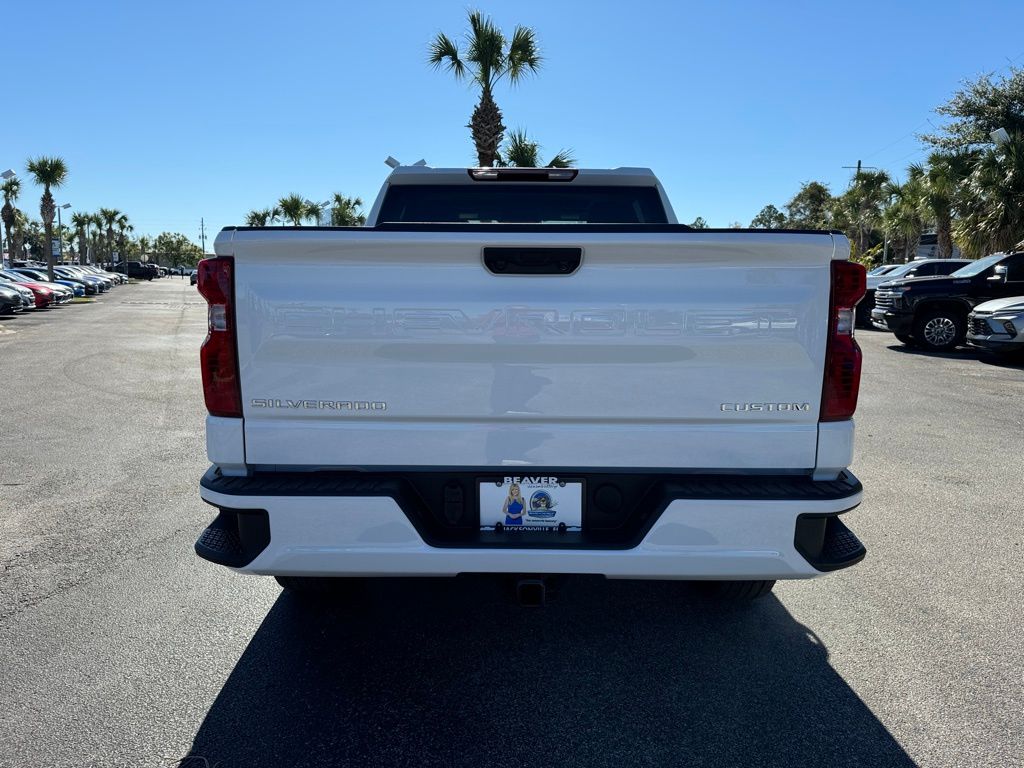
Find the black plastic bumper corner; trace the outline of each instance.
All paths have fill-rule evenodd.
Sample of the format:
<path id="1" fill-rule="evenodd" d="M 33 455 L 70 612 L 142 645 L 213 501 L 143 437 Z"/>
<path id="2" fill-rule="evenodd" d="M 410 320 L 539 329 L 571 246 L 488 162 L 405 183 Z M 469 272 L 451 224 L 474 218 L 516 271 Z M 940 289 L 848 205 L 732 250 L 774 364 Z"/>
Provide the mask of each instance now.
<path id="1" fill-rule="evenodd" d="M 854 533 L 843 523 L 838 514 L 802 514 L 797 517 L 795 540 L 795 549 L 816 569 L 823 572 L 840 570 L 858 564 L 866 555 L 867 549 Z"/>
<path id="2" fill-rule="evenodd" d="M 245 509 L 240 510 L 220 508 L 218 516 L 202 533 L 195 544 L 195 551 L 198 556 L 213 563 L 235 568 L 244 567 L 253 561 L 270 543 L 269 516 L 267 510 Z"/>

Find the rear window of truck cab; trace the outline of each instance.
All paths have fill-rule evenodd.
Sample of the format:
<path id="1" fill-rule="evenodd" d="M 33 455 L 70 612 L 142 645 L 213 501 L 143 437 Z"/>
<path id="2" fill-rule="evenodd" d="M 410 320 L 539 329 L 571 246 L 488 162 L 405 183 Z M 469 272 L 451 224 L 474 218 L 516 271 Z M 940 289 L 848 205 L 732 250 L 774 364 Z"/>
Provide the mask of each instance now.
<path id="1" fill-rule="evenodd" d="M 509 184 L 485 182 L 471 185 L 391 185 L 385 194 L 378 219 L 378 223 L 479 223 L 588 224 L 667 224 L 668 219 L 657 188 L 646 186 L 607 186 L 540 183 L 536 184 Z"/>

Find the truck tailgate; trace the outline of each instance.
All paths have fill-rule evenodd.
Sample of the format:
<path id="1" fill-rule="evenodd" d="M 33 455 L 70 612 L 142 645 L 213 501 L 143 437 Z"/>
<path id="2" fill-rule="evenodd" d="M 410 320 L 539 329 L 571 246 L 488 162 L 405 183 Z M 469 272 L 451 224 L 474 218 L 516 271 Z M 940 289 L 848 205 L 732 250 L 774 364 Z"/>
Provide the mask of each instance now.
<path id="1" fill-rule="evenodd" d="M 251 465 L 318 467 L 390 466 L 491 467 L 503 466 L 692 468 L 704 470 L 800 470 L 814 468 L 828 320 L 830 261 L 837 256 L 830 234 L 723 232 L 605 232 L 580 226 L 578 231 L 226 230 L 216 241 L 219 255 L 233 255 L 246 462 Z M 572 274 L 515 275 L 491 273 L 483 264 L 483 247 L 581 247 L 582 265 Z"/>

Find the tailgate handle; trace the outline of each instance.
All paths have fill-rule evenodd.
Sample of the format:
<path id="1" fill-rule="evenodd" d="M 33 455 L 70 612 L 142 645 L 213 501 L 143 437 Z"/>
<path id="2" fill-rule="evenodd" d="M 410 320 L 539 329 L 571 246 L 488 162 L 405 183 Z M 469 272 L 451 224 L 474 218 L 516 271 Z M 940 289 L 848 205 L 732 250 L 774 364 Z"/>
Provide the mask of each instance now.
<path id="1" fill-rule="evenodd" d="M 491 273 L 501 275 L 568 275 L 576 271 L 581 264 L 583 249 L 578 247 L 484 247 L 483 252 L 484 265 Z"/>

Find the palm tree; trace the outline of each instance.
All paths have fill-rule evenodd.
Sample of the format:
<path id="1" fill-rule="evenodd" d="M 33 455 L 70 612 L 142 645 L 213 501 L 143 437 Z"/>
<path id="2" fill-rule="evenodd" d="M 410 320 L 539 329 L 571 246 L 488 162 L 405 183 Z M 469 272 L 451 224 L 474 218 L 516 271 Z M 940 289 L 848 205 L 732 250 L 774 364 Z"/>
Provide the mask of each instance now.
<path id="1" fill-rule="evenodd" d="M 107 259 L 113 269 L 113 257 L 114 229 L 119 217 L 123 215 L 118 209 L 101 208 L 98 213 L 99 225 L 106 230 L 106 243 Z"/>
<path id="2" fill-rule="evenodd" d="M 998 251 L 1007 251 L 1024 247 L 1024 160 L 1024 136 L 1011 133 L 1010 140 L 982 154 L 958 195 L 958 208 L 961 212 L 961 217 L 954 226 L 954 235 L 966 254 L 975 257 Z"/>
<path id="3" fill-rule="evenodd" d="M 246 225 L 252 227 L 263 227 L 267 226 L 271 218 L 271 209 L 253 209 L 246 216 Z"/>
<path id="4" fill-rule="evenodd" d="M 99 213 L 94 213 L 89 216 L 90 233 L 89 234 L 93 257 L 102 253 L 101 243 L 103 223 L 104 224 L 103 220 Z M 95 227 L 95 231 L 92 231 L 92 227 Z"/>
<path id="5" fill-rule="evenodd" d="M 339 193 L 334 193 L 331 208 L 331 226 L 361 226 L 365 224 L 366 218 L 358 209 L 364 204 L 360 197 L 347 197 Z"/>
<path id="6" fill-rule="evenodd" d="M 53 221 L 56 210 L 55 204 L 50 190 L 60 188 L 66 180 L 68 173 L 67 165 L 62 158 L 42 156 L 28 161 L 26 168 L 36 183 L 44 189 L 40 205 L 40 211 L 43 222 L 45 235 L 44 246 L 47 257 L 47 271 L 49 280 L 54 281 L 54 262 L 51 244 L 53 232 Z"/>
<path id="7" fill-rule="evenodd" d="M 15 210 L 14 204 L 18 197 L 20 189 L 20 181 L 15 177 L 5 180 L 0 188 L 3 195 L 4 203 L 0 214 L 6 233 L 7 249 L 12 265 L 16 251 L 14 238 Z"/>
<path id="8" fill-rule="evenodd" d="M 305 217 L 311 220 L 314 226 L 319 224 L 323 209 L 320 205 L 309 200 L 305 200 L 305 204 L 306 208 Z"/>
<path id="9" fill-rule="evenodd" d="M 496 163 L 504 129 L 501 112 L 493 97 L 493 90 L 497 83 L 505 77 L 512 86 L 518 83 L 528 74 L 538 72 L 542 61 L 534 30 L 517 25 L 510 42 L 492 20 L 478 11 L 471 11 L 468 16 L 470 30 L 465 34 L 465 49 L 461 51 L 456 43 L 444 33 L 439 33 L 429 46 L 428 63 L 435 69 L 443 67 L 459 80 L 467 79 L 480 88 L 480 99 L 471 116 L 470 129 L 480 167 L 492 167 Z"/>
<path id="10" fill-rule="evenodd" d="M 291 194 L 280 199 L 277 206 L 281 212 L 281 216 L 291 221 L 293 226 L 300 226 L 308 211 L 307 202 L 304 198 L 296 194 Z"/>
<path id="11" fill-rule="evenodd" d="M 842 225 L 854 242 L 857 254 L 863 254 L 868 248 L 871 234 L 880 222 L 883 204 L 886 200 L 890 179 L 886 171 L 861 171 L 855 177 L 847 191 L 833 202 L 833 212 L 837 223 Z"/>
<path id="12" fill-rule="evenodd" d="M 119 257 L 122 262 L 126 261 L 128 257 L 128 247 L 129 243 L 127 235 L 135 230 L 129 222 L 128 216 L 122 213 L 116 219 L 115 224 L 118 229 L 117 243 L 118 242 Z"/>
<path id="13" fill-rule="evenodd" d="M 78 260 L 80 264 L 85 264 L 87 260 L 87 230 L 92 222 L 92 215 L 82 212 L 75 212 L 71 218 L 71 224 L 74 228 L 78 243 Z"/>
<path id="14" fill-rule="evenodd" d="M 903 184 L 891 183 L 887 186 L 888 204 L 882 212 L 882 229 L 894 242 L 902 247 L 904 260 L 909 259 L 911 252 L 918 242 L 928 223 L 922 212 L 921 200 L 923 193 L 921 180 L 912 176 Z"/>
<path id="15" fill-rule="evenodd" d="M 529 139 L 524 129 L 516 129 L 510 133 L 507 146 L 503 153 L 499 153 L 496 164 L 512 167 L 527 167 L 534 168 L 541 167 L 540 156 L 541 145 L 536 141 Z M 543 167 L 554 168 L 568 168 L 575 164 L 576 160 L 571 151 L 562 149 Z"/>
<path id="16" fill-rule="evenodd" d="M 948 154 L 936 152 L 929 156 L 927 168 L 917 164 L 911 165 L 908 170 L 910 178 L 920 180 L 920 203 L 935 221 L 937 240 L 937 258 L 944 259 L 952 257 L 953 242 L 952 233 L 953 210 L 958 189 L 970 171 L 972 157 L 967 153 Z"/>
<path id="17" fill-rule="evenodd" d="M 150 238 L 146 236 L 140 236 L 137 241 L 140 254 L 140 258 L 148 253 L 152 246 Z"/>
<path id="18" fill-rule="evenodd" d="M 30 229 L 31 223 L 22 210 L 16 208 L 14 211 L 14 233 L 13 237 L 16 251 L 20 257 L 24 257 L 24 249 L 26 244 L 28 231 Z"/>

